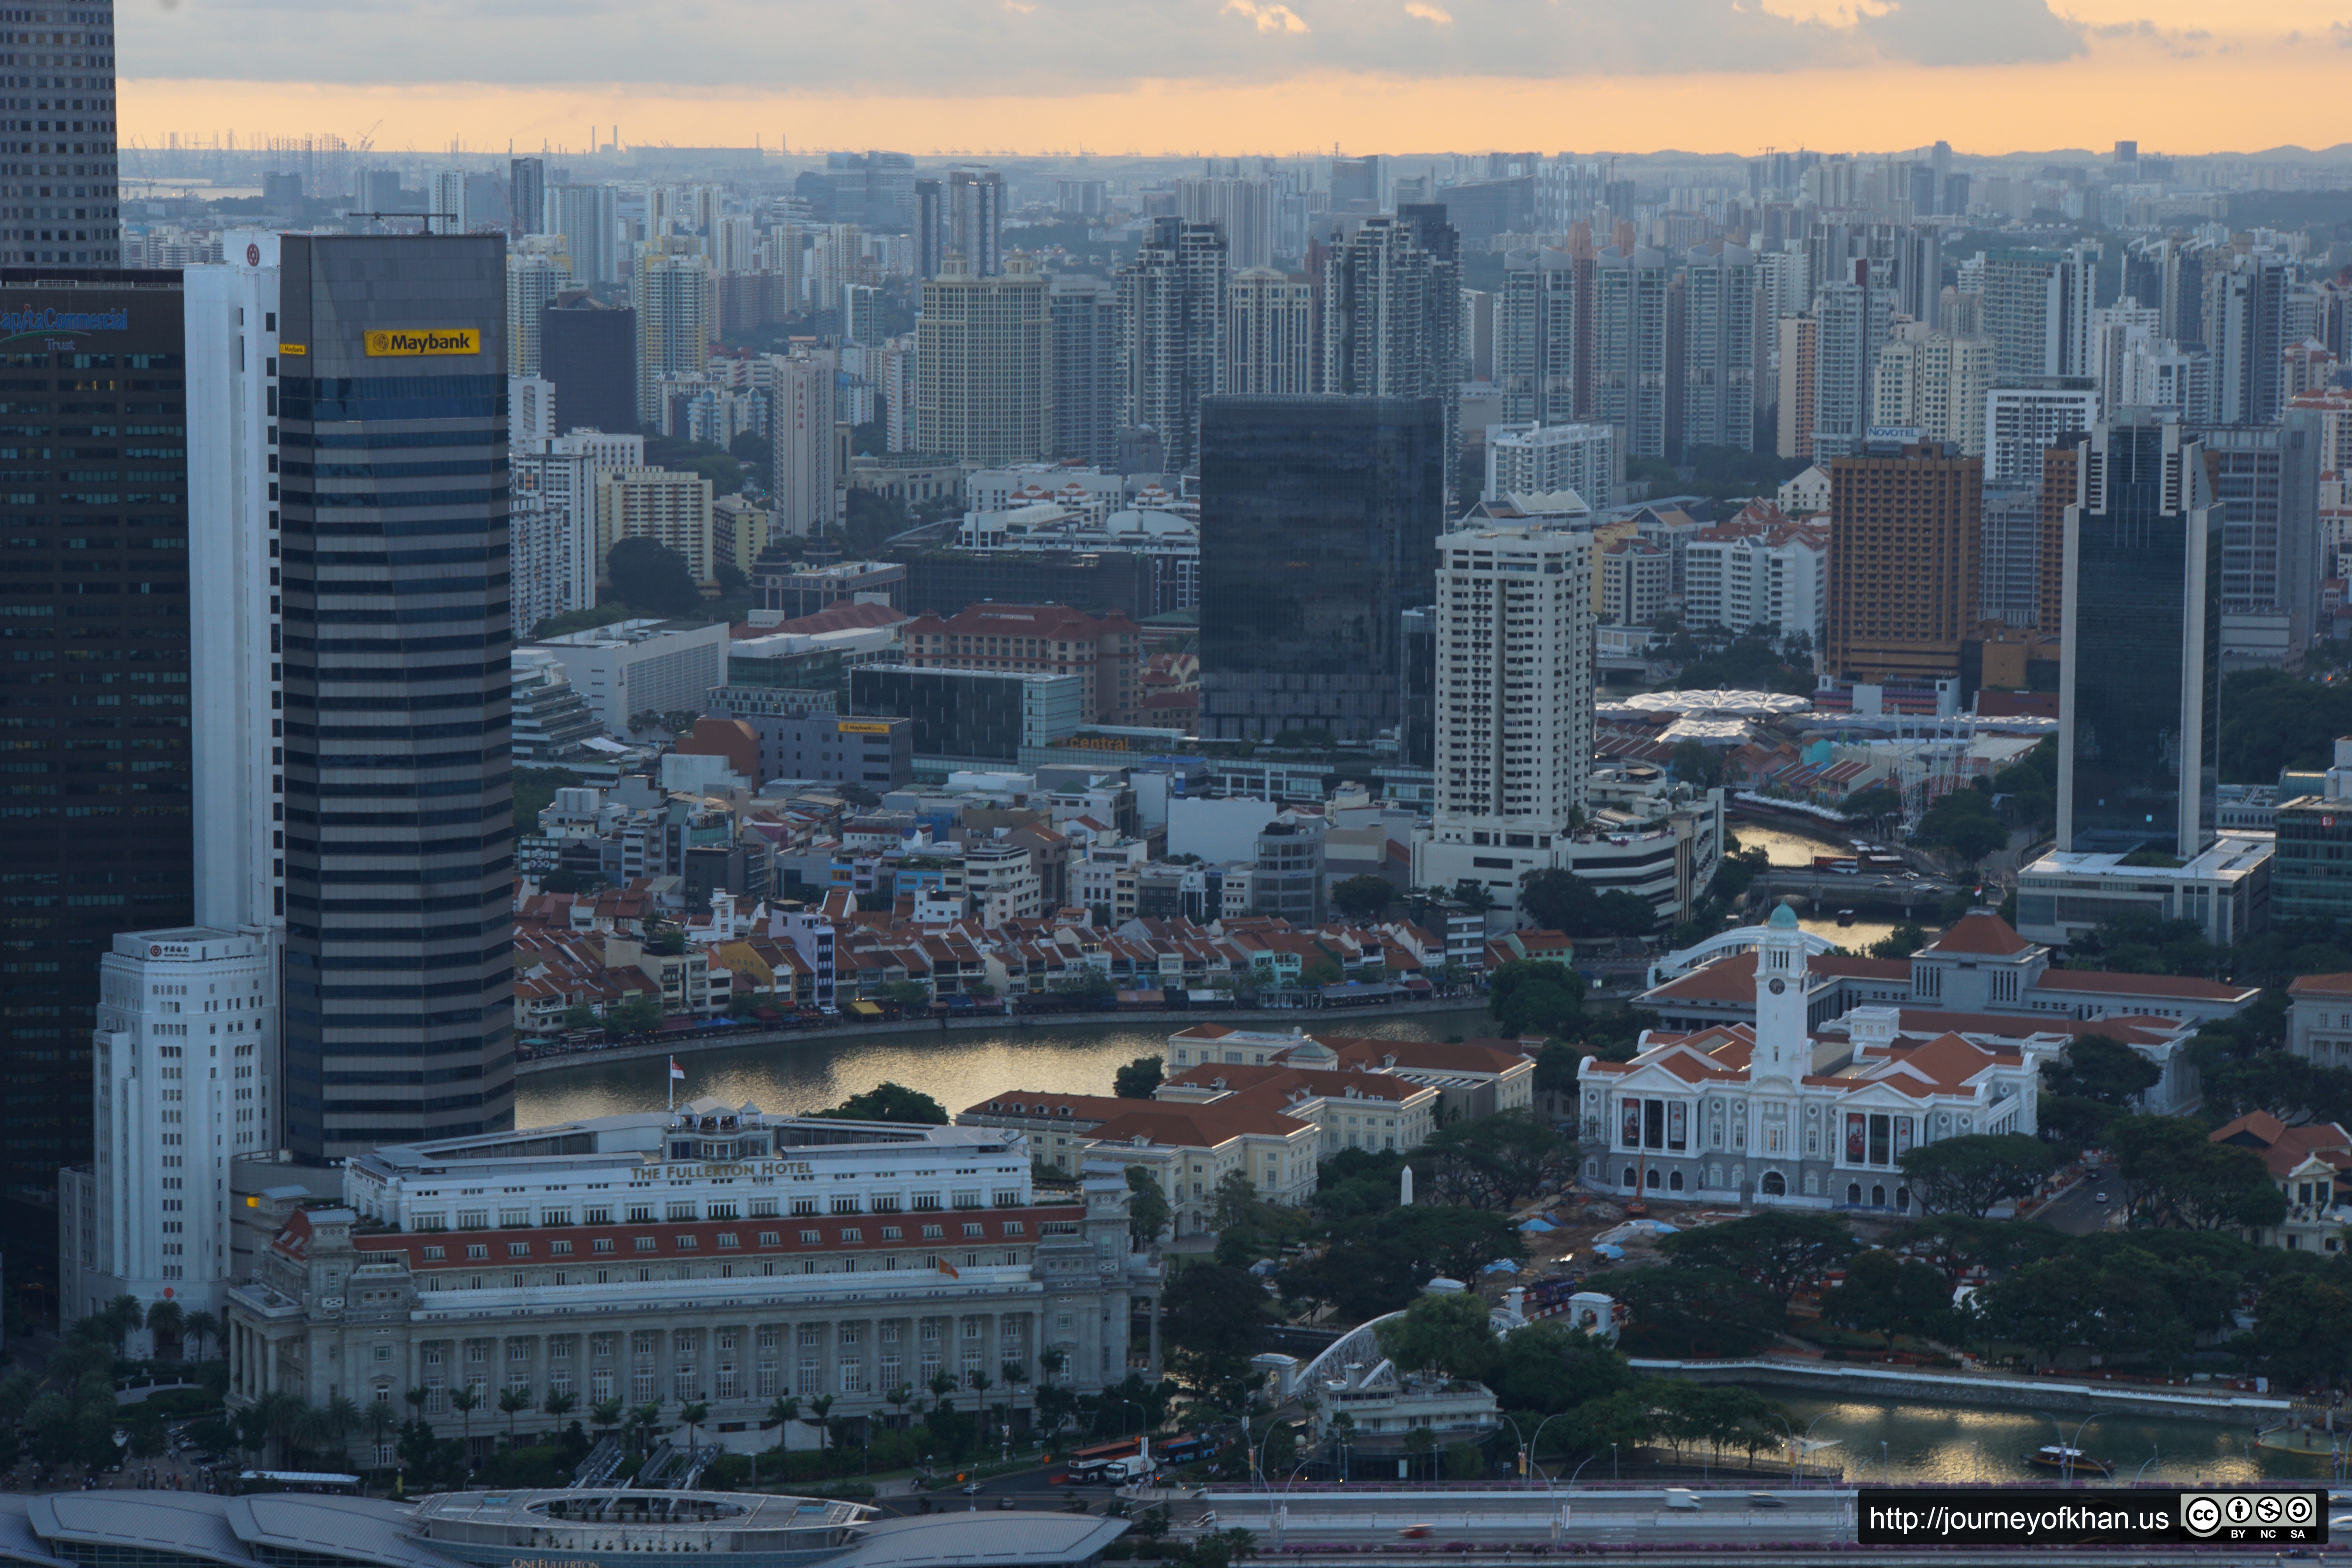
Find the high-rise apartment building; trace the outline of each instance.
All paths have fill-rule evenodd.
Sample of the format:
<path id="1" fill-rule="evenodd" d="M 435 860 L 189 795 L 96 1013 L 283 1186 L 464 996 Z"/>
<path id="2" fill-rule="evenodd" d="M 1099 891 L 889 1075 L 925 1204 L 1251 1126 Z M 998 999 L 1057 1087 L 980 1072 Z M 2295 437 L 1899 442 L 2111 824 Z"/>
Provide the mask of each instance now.
<path id="1" fill-rule="evenodd" d="M 1589 243 L 1577 249 L 1514 250 L 1507 253 L 1505 280 L 1495 308 L 1494 375 L 1505 420 L 1545 425 L 1567 424 L 1588 416 L 1593 258 Z"/>
<path id="2" fill-rule="evenodd" d="M 1201 733 L 1223 739 L 1269 739 L 1286 731 L 1319 727 L 1346 742 L 1365 742 L 1400 723 L 1402 613 L 1433 601 L 1435 540 L 1444 522 L 1444 417 L 1438 399 L 1324 395 L 1302 397 L 1216 397 L 1202 405 L 1202 455 Z"/>
<path id="3" fill-rule="evenodd" d="M 1665 455 L 1669 268 L 1664 252 L 1643 246 L 1626 251 L 1612 246 L 1600 252 L 1595 263 L 1591 372 L 1593 386 L 1591 418 L 1620 427 L 1629 458 Z"/>
<path id="4" fill-rule="evenodd" d="M 1119 396 L 1120 331 L 1118 290 L 1108 280 L 1085 274 L 1056 274 L 1047 285 L 1054 361 L 1051 458 L 1100 467 L 1116 462 Z"/>
<path id="5" fill-rule="evenodd" d="M 660 409 L 659 384 L 662 376 L 701 373 L 707 363 L 710 327 L 711 276 L 703 257 L 648 252 L 640 256 L 632 276 L 632 296 L 637 331 L 636 424 L 657 426 Z"/>
<path id="6" fill-rule="evenodd" d="M 518 236 L 545 233 L 545 163 L 541 157 L 510 157 L 509 172 L 509 201 L 512 233 Z"/>
<path id="7" fill-rule="evenodd" d="M 2037 626 L 2043 527 L 2041 504 L 2041 487 L 2038 481 L 2021 484 L 1988 482 L 1984 485 L 1979 549 L 1979 614 L 1986 620 L 1998 619 L 2013 627 Z"/>
<path id="8" fill-rule="evenodd" d="M 2287 408 L 2284 423 L 2194 427 L 2194 437 L 2205 453 L 2214 501 L 2221 506 L 2222 563 L 2220 588 L 2225 669 L 2251 664 L 2282 664 L 2308 644 L 2319 622 L 2321 584 L 2334 570 L 2322 570 L 2319 511 L 2323 451 L 2322 419 L 2309 409 Z"/>
<path id="9" fill-rule="evenodd" d="M 2286 300 L 2293 282 L 2285 259 L 2275 255 L 2257 254 L 2208 261 L 2202 274 L 2203 305 L 2202 341 L 2211 359 L 2211 418 L 2220 425 L 2256 425 L 2276 423 L 2286 402 L 2284 352 L 2294 340 L 2286 331 Z"/>
<path id="10" fill-rule="evenodd" d="M 1872 331 L 1874 291 L 1862 284 L 1834 280 L 1817 289 L 1811 312 L 1811 437 L 1809 455 L 1819 462 L 1860 450 L 1867 435 L 1871 374 L 1878 339 Z"/>
<path id="11" fill-rule="evenodd" d="M 511 1126 L 511 805 L 507 752 L 509 689 L 503 241 L 497 237 L 287 236 L 278 240 L 277 294 L 246 354 L 281 364 L 275 429 L 283 460 L 285 995 L 282 1145 L 304 1161 L 337 1158 L 383 1143 Z M 234 368 L 205 366 L 191 397 L 226 397 L 214 381 Z M 267 423 L 267 406 L 238 403 L 239 418 Z"/>
<path id="12" fill-rule="evenodd" d="M 1538 426 L 1507 424 L 1488 428 L 1486 468 L 1481 500 L 1494 502 L 1510 495 L 1542 496 L 1572 489 L 1592 510 L 1613 506 L 1622 477 L 1622 446 L 1617 427 L 1603 424 L 1560 424 Z"/>
<path id="13" fill-rule="evenodd" d="M 1160 435 L 1167 471 L 1189 471 L 1198 463 L 1200 400 L 1223 390 L 1229 266 L 1226 241 L 1217 226 L 1166 216 L 1155 218 L 1130 262 L 1117 272 L 1122 337 L 1122 426 L 1150 428 Z"/>
<path id="14" fill-rule="evenodd" d="M 88 0 L 83 4 L 11 11 L 0 24 L 0 47 L 40 52 L 8 54 L 7 65 L 39 74 L 9 77 L 5 85 L 18 94 L 0 105 L 18 117 L 5 121 L 5 134 L 26 139 L 5 142 L 5 153 L 38 162 L 0 164 L 0 194 L 17 203 L 0 223 L 0 265 L 36 263 L 81 267 L 121 265 L 116 87 L 116 42 L 112 0 Z M 10 24 L 47 24 L 38 34 L 12 30 Z M 18 182 L 44 178 L 73 182 L 41 185 Z"/>
<path id="15" fill-rule="evenodd" d="M 638 426 L 636 416 L 638 336 L 635 309 L 600 303 L 583 289 L 568 290 L 542 309 L 540 328 L 540 374 L 553 385 L 557 415 L 565 430 L 583 428 L 615 434 L 632 433 Z"/>
<path id="16" fill-rule="evenodd" d="M 2097 276 L 2097 247 L 2084 244 L 2064 251 L 1997 250 L 1985 256 L 1982 275 L 1982 326 L 1999 343 L 1997 373 L 2002 378 L 2089 375 L 2092 363 L 2091 330 Z"/>
<path id="17" fill-rule="evenodd" d="M 696 474 L 656 468 L 598 471 L 593 484 L 596 574 L 606 577 L 613 546 L 628 538 L 647 538 L 677 554 L 697 583 L 715 583 L 717 560 L 713 541 L 713 488 L 709 480 Z M 616 582 L 615 589 L 625 598 L 630 584 Z"/>
<path id="18" fill-rule="evenodd" d="M 586 284 L 611 284 L 622 281 L 626 274 L 625 252 L 622 247 L 617 189 L 599 184 L 561 184 L 547 187 L 543 202 L 544 217 L 541 232 L 564 237 L 575 276 Z"/>
<path id="19" fill-rule="evenodd" d="M 1870 682 L 1928 680 L 1958 674 L 1962 643 L 1978 623 L 1982 462 L 1947 444 L 1919 442 L 1900 447 L 1875 446 L 1832 461 L 1825 670 L 1834 679 Z"/>
<path id="20" fill-rule="evenodd" d="M 556 255 L 519 253 L 509 257 L 507 263 L 506 308 L 509 375 L 533 377 L 543 374 L 541 315 L 572 284 L 567 258 Z"/>
<path id="21" fill-rule="evenodd" d="M 0 268 L 0 312 L 46 327 L 12 345 L 8 395 L 21 439 L 72 458 L 16 468 L 0 512 L 8 574 L 0 578 L 0 709 L 10 738 L 0 771 L 0 885 L 8 900 L 0 939 L 0 1195 L 16 1205 L 53 1203 L 59 1168 L 89 1158 L 92 1102 L 91 1031 L 98 1018 L 100 962 L 119 931 L 188 924 L 192 912 L 190 600 L 185 447 L 185 343 L 180 273 L 169 270 L 74 270 L 56 267 Z M 125 432 L 90 447 L 92 420 Z"/>
<path id="22" fill-rule="evenodd" d="M 1436 658 L 1433 755 L 1436 808 L 1430 837 L 1414 844 L 1416 885 L 1452 887 L 1466 879 L 1487 888 L 1497 904 L 1509 906 L 1526 872 L 1561 864 L 1559 849 L 1583 813 L 1593 741 L 1594 629 L 1591 592 L 1592 536 L 1587 531 L 1471 526 L 1436 540 Z"/>
<path id="23" fill-rule="evenodd" d="M 1458 238 L 1441 205 L 1405 204 L 1394 217 L 1371 217 L 1328 251 L 1326 261 L 1321 332 L 1322 391 L 1348 395 L 1438 399 L 1444 416 L 1445 489 L 1449 505 L 1455 495 L 1459 420 L 1459 388 L 1465 362 Z"/>
<path id="24" fill-rule="evenodd" d="M 2073 500 L 2064 509 L 2063 631 L 2057 842 L 2060 853 L 2129 853 L 2145 848 L 2187 859 L 2212 842 L 2216 827 L 2222 528 L 2220 504 L 2210 493 L 2201 447 L 2171 418 L 2142 420 L 2127 416 L 2098 424 L 2081 446 Z"/>
<path id="25" fill-rule="evenodd" d="M 1285 274 L 1263 266 L 1248 266 L 1234 273 L 1228 289 L 1229 309 L 1225 338 L 1228 359 L 1223 387 L 1236 395 L 1301 395 L 1316 391 L 1315 304 L 1313 286 L 1304 276 Z"/>
<path id="26" fill-rule="evenodd" d="M 1680 382 L 1680 426 L 1677 433 L 1683 452 L 1704 447 L 1752 450 L 1756 443 L 1756 383 L 1758 353 L 1757 286 L 1752 254 L 1743 246 L 1726 244 L 1716 249 L 1696 248 L 1687 253 L 1683 278 Z"/>
<path id="27" fill-rule="evenodd" d="M 1814 401 L 1817 381 L 1818 322 L 1811 313 L 1782 315 L 1776 323 L 1777 342 L 1776 455 L 1784 458 L 1813 458 Z"/>
<path id="28" fill-rule="evenodd" d="M 917 326 L 917 449 L 988 466 L 1035 461 L 1050 455 L 1054 427 L 1055 359 L 1047 282 L 1027 256 L 1016 254 L 995 278 L 979 275 L 960 251 L 950 251 L 939 276 L 922 285 L 922 310 Z"/>
<path id="29" fill-rule="evenodd" d="M 814 537 L 841 520 L 835 458 L 835 369 L 832 352 L 810 349 L 792 355 L 768 358 L 770 431 L 772 441 L 772 531 L 796 537 Z"/>
<path id="30" fill-rule="evenodd" d="M 971 276 L 992 278 L 1003 271 L 1005 257 L 1001 244 L 1006 189 L 1001 173 L 986 170 L 957 167 L 947 172 L 928 208 L 917 192 L 918 248 L 930 268 L 922 276 L 937 276 L 950 252 L 963 254 Z M 927 216 L 935 226 L 926 235 L 919 229 Z"/>
<path id="31" fill-rule="evenodd" d="M 1216 224 L 1226 237 L 1229 264 L 1237 270 L 1271 266 L 1275 256 L 1276 190 L 1273 181 L 1264 178 L 1214 176 L 1211 177 L 1179 177 L 1174 183 L 1176 216 L 1186 222 Z"/>
<path id="32" fill-rule="evenodd" d="M 2042 452 L 2087 432 L 2098 419 L 2098 392 L 2090 376 L 2051 376 L 2001 377 L 1986 395 L 1984 419 L 1985 471 L 1988 481 L 2004 484 L 2031 483 L 2041 471 Z"/>

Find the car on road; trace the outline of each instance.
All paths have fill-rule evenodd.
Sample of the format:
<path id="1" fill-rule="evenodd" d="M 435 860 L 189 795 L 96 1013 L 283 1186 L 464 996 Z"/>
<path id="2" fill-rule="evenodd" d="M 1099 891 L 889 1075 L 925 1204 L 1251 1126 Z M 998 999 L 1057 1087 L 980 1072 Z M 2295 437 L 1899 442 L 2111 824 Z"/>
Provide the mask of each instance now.
<path id="1" fill-rule="evenodd" d="M 1766 1509 L 1781 1509 L 1787 1506 L 1784 1500 L 1768 1492 L 1750 1492 L 1746 1499 L 1751 1507 Z"/>
<path id="2" fill-rule="evenodd" d="M 2104 1190 L 2093 1193 L 2093 1201 L 2096 1204 L 2104 1205 L 2109 1202 L 2108 1194 Z"/>

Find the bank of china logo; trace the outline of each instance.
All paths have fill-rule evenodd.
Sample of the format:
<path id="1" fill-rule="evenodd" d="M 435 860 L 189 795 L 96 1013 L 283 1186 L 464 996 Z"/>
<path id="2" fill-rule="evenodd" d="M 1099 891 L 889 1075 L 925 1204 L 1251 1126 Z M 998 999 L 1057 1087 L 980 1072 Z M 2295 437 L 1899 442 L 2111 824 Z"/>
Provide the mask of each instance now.
<path id="1" fill-rule="evenodd" d="M 2309 1527 L 2317 1521 L 2317 1504 L 2309 1493 L 2262 1492 L 2235 1492 L 2220 1494 L 2183 1493 L 2179 1506 L 2181 1527 L 2198 1538 L 2210 1538 L 2225 1529 L 2247 1529 Z"/>

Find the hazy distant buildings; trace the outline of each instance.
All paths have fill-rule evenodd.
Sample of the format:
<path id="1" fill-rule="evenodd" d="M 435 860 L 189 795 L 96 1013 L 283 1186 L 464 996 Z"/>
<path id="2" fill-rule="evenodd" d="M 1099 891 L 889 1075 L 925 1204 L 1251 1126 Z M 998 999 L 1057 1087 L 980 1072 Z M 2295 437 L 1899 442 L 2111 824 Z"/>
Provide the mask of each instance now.
<path id="1" fill-rule="evenodd" d="M 668 255 L 648 252 L 640 257 L 633 274 L 633 302 L 636 315 L 636 424 L 656 425 L 659 413 L 658 391 L 661 376 L 696 374 L 705 369 L 710 339 L 711 276 L 702 257 L 680 254 Z"/>
<path id="2" fill-rule="evenodd" d="M 1664 253 L 1643 246 L 1625 252 L 1612 247 L 1602 250 L 1595 261 L 1592 324 L 1591 418 L 1620 428 L 1629 458 L 1665 456 L 1668 353 L 1667 344 L 1669 269 Z"/>
<path id="3" fill-rule="evenodd" d="M 1756 443 L 1757 291 L 1752 254 L 1743 246 L 1725 244 L 1718 249 L 1694 248 L 1686 258 L 1682 279 L 1679 380 L 1681 450 L 1686 454 L 1697 447 L 1752 450 Z"/>
<path id="4" fill-rule="evenodd" d="M 602 184 L 560 184 L 547 187 L 544 197 L 542 232 L 564 236 L 575 277 L 587 283 L 610 284 L 622 281 L 626 272 L 621 244 L 617 188 Z"/>
<path id="5" fill-rule="evenodd" d="M 2091 374 L 2091 331 L 2097 273 L 2096 247 L 2085 246 L 2065 251 L 1996 250 L 1986 255 L 1982 273 L 1982 327 L 1998 343 L 1997 374 L 2003 378 Z"/>
<path id="6" fill-rule="evenodd" d="M 1226 237 L 1229 264 L 1235 269 L 1270 267 L 1275 255 L 1276 189 L 1270 179 L 1243 177 L 1178 178 L 1174 183 L 1176 216 L 1188 222 L 1218 224 Z"/>
<path id="7" fill-rule="evenodd" d="M 568 289 L 572 279 L 563 258 L 547 254 L 514 254 L 508 257 L 506 299 L 509 345 L 509 374 L 517 376 L 539 376 L 542 374 L 541 312 Z"/>
<path id="8" fill-rule="evenodd" d="M 1318 729 L 1351 744 L 1366 742 L 1401 723 L 1403 611 L 1433 602 L 1436 537 L 1444 521 L 1444 415 L 1439 399 L 1318 395 L 1303 397 L 1217 397 L 1204 403 L 1202 418 L 1201 733 L 1219 739 L 1270 739 L 1286 731 Z"/>
<path id="9" fill-rule="evenodd" d="M 545 232 L 545 163 L 541 157 L 525 156 L 509 159 L 509 209 L 512 230 L 516 235 L 534 235 Z"/>
<path id="10" fill-rule="evenodd" d="M 915 241 L 919 275 L 926 279 L 939 276 L 950 253 L 962 253 L 973 277 L 994 277 L 1003 270 L 1002 238 L 1005 195 L 1003 175 L 993 171 L 961 167 L 948 171 L 941 178 L 913 183 Z"/>
<path id="11" fill-rule="evenodd" d="M 1233 276 L 1228 293 L 1226 391 L 1237 395 L 1300 395 L 1314 392 L 1316 373 L 1314 289 L 1307 278 L 1281 273 L 1265 266 L 1244 267 Z"/>

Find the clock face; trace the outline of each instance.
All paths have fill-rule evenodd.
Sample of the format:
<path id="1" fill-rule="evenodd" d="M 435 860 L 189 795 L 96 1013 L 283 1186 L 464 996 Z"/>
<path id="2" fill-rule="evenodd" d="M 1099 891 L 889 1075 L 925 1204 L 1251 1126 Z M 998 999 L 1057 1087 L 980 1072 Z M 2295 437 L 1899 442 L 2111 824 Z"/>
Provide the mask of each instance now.
<path id="1" fill-rule="evenodd" d="M 1784 993 L 1787 987 L 1787 984 L 1784 979 L 1775 978 L 1769 983 L 1769 989 L 1772 994 L 1779 995 Z"/>

